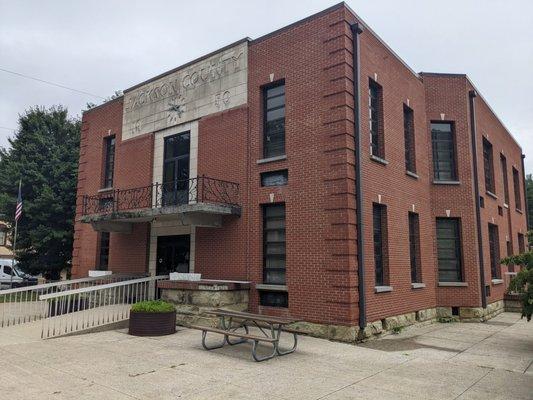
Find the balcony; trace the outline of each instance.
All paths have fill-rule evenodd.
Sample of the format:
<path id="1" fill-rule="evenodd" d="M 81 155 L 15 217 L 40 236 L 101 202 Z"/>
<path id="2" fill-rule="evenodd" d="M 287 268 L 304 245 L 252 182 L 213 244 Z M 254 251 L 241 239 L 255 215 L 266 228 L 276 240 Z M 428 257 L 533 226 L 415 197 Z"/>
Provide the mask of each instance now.
<path id="1" fill-rule="evenodd" d="M 131 232 L 133 223 L 146 222 L 156 220 L 167 220 L 178 219 L 185 225 L 191 225 L 209 227 L 216 227 L 221 226 L 223 216 L 233 215 L 240 216 L 241 212 L 241 207 L 239 203 L 239 184 L 203 176 L 185 180 L 177 180 L 165 183 L 156 183 L 152 185 L 143 187 L 102 191 L 95 195 L 83 195 L 81 222 L 92 224 L 95 230 L 99 231 L 122 232 L 126 233 Z"/>

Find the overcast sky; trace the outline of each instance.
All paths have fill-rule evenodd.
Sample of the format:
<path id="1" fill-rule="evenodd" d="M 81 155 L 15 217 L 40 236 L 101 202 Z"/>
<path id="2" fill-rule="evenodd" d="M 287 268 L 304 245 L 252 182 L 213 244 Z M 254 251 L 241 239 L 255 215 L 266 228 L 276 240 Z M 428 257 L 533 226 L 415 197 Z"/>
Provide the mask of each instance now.
<path id="1" fill-rule="evenodd" d="M 336 1 L 314 0 L 298 1 L 276 0 L 260 1 L 250 0 L 216 1 L 135 1 L 131 0 L 51 1 L 0 0 L 0 68 L 32 76 L 105 97 L 246 36 L 255 38 L 333 5 Z M 526 171 L 533 172 L 533 22 L 533 0 L 358 0 L 346 2 L 416 71 L 467 73 L 507 127 L 517 139 L 526 155 Z M 34 105 L 66 105 L 73 116 L 78 115 L 87 102 L 100 103 L 100 99 L 20 77 L 0 71 L 0 146 L 5 146 L 12 131 L 4 128 L 17 128 L 18 114 Z"/>

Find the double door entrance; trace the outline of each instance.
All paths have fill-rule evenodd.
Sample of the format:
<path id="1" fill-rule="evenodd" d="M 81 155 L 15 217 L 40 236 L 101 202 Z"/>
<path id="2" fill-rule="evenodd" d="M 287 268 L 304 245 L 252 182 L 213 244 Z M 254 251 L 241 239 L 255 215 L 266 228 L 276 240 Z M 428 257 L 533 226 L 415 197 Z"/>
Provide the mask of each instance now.
<path id="1" fill-rule="evenodd" d="M 166 275 L 172 272 L 189 273 L 190 251 L 190 235 L 175 235 L 171 236 L 158 236 L 157 248 L 156 275 Z"/>

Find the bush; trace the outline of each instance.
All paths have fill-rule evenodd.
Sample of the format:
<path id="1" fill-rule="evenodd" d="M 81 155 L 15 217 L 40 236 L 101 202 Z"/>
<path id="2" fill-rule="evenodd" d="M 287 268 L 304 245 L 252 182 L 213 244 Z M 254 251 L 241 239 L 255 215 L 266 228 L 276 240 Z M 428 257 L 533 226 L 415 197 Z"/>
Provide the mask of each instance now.
<path id="1" fill-rule="evenodd" d="M 175 311 L 174 306 L 170 303 L 160 300 L 154 300 L 152 301 L 144 301 L 133 304 L 131 310 L 133 312 L 159 313 L 167 313 Z"/>

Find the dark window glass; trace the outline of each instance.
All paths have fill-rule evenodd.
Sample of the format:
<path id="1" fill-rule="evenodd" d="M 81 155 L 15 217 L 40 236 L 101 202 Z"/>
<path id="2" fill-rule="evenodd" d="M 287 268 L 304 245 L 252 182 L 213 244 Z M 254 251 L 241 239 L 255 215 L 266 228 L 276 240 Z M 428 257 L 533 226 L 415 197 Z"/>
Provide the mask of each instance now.
<path id="1" fill-rule="evenodd" d="M 285 204 L 263 205 L 263 249 L 264 253 L 263 278 L 263 282 L 269 284 L 275 284 L 284 285 L 286 282 L 285 271 L 286 273 L 286 249 L 285 226 Z"/>
<path id="2" fill-rule="evenodd" d="M 482 196 L 480 196 L 480 207 L 483 208 L 484 208 L 485 204 L 484 201 L 484 197 Z"/>
<path id="3" fill-rule="evenodd" d="M 405 105 L 404 105 L 403 109 L 404 113 L 404 132 L 405 150 L 405 154 L 406 170 L 412 172 L 416 173 L 416 160 L 415 143 L 414 120 L 414 114 L 412 109 Z"/>
<path id="4" fill-rule="evenodd" d="M 261 186 L 278 186 L 287 185 L 288 181 L 288 170 L 282 170 L 278 171 L 267 172 L 261 173 Z"/>
<path id="5" fill-rule="evenodd" d="M 508 180 L 507 163 L 506 158 L 502 153 L 500 156 L 502 174 L 503 176 L 504 196 L 504 200 L 505 204 L 509 205 L 509 189 Z"/>
<path id="6" fill-rule="evenodd" d="M 387 273 L 388 264 L 387 249 L 387 225 L 386 206 L 373 203 L 373 235 L 374 249 L 375 271 L 375 286 L 384 286 L 388 280 Z"/>
<path id="7" fill-rule="evenodd" d="M 499 242 L 498 226 L 493 224 L 488 224 L 489 238 L 490 261 L 491 267 L 491 275 L 492 279 L 500 279 L 501 276 Z"/>
<path id="8" fill-rule="evenodd" d="M 455 148 L 455 143 L 452 123 L 440 122 L 431 122 L 432 143 L 433 157 L 434 179 L 441 181 L 456 181 L 457 179 Z"/>
<path id="9" fill-rule="evenodd" d="M 382 87 L 370 78 L 369 83 L 369 122 L 371 146 L 371 154 L 383 159 L 385 158 L 384 150 L 383 121 Z"/>
<path id="10" fill-rule="evenodd" d="M 518 242 L 519 254 L 521 254 L 525 252 L 525 239 L 524 234 L 520 233 L 518 233 Z"/>
<path id="11" fill-rule="evenodd" d="M 498 207 L 498 214 L 501 216 L 503 216 L 503 207 L 499 206 Z"/>
<path id="12" fill-rule="evenodd" d="M 263 92 L 264 114 L 264 158 L 279 156 L 285 154 L 285 85 L 282 83 L 275 86 L 264 87 Z"/>
<path id="13" fill-rule="evenodd" d="M 162 191 L 163 206 L 182 204 L 188 203 L 189 199 L 189 169 L 190 147 L 190 133 L 186 132 L 164 138 L 164 144 L 163 182 Z"/>
<path id="14" fill-rule="evenodd" d="M 11 275 L 12 273 L 12 268 L 9 266 L 5 265 L 3 268 L 3 270 L 4 274 Z"/>
<path id="15" fill-rule="evenodd" d="M 281 307 L 288 308 L 288 292 L 272 291 L 259 291 L 260 299 L 260 305 L 264 306 L 275 307 Z"/>
<path id="16" fill-rule="evenodd" d="M 111 136 L 104 139 L 105 156 L 104 173 L 104 180 L 103 184 L 104 188 L 108 188 L 113 187 L 114 168 L 115 156 L 115 137 Z"/>
<path id="17" fill-rule="evenodd" d="M 419 222 L 419 218 L 418 214 L 409 211 L 409 235 L 410 255 L 411 277 L 411 283 L 418 283 L 422 282 L 421 271 L 420 243 Z"/>
<path id="18" fill-rule="evenodd" d="M 5 246 L 7 242 L 7 234 L 6 230 L 0 229 L 0 246 Z"/>
<path id="19" fill-rule="evenodd" d="M 99 255 L 99 261 L 98 270 L 106 270 L 108 269 L 110 242 L 110 232 L 100 232 Z"/>
<path id="20" fill-rule="evenodd" d="M 461 244 L 460 233 L 460 220 L 451 218 L 437 218 L 436 224 L 437 234 L 438 267 L 439 273 L 439 282 L 462 282 Z"/>
<path id="21" fill-rule="evenodd" d="M 485 189 L 490 192 L 494 194 L 496 193 L 495 186 L 494 178 L 493 155 L 493 148 L 491 143 L 485 138 L 483 138 L 483 159 L 484 165 L 485 185 Z"/>
<path id="22" fill-rule="evenodd" d="M 513 167 L 513 180 L 514 190 L 515 202 L 515 206 L 517 210 L 521 210 L 522 209 L 522 205 L 520 187 L 520 182 L 519 173 L 517 169 Z"/>

